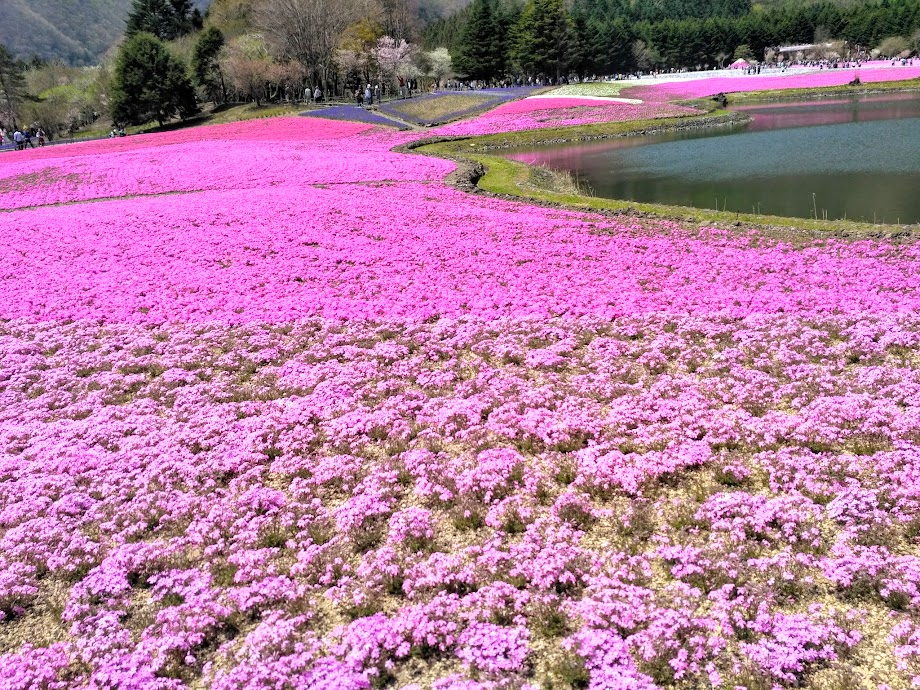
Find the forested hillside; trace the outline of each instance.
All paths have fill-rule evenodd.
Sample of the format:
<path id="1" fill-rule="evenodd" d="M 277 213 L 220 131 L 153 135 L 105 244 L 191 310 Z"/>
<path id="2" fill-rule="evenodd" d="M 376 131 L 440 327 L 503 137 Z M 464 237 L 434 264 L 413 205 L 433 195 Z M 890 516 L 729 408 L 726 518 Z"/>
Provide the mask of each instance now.
<path id="1" fill-rule="evenodd" d="M 0 43 L 4 44 L 17 56 L 26 58 L 32 55 L 38 55 L 44 58 L 59 58 L 71 64 L 91 64 L 110 47 L 124 29 L 124 18 L 131 0 L 3 0 L 0 4 Z"/>
<path id="2" fill-rule="evenodd" d="M 723 67 L 731 58 L 774 61 L 783 45 L 821 44 L 809 54 L 789 57 L 816 59 L 916 54 L 920 47 L 920 0 L 877 0 L 868 2 L 768 0 L 751 4 L 749 0 L 573 0 L 569 4 L 558 0 L 476 0 L 462 11 L 428 25 L 425 36 L 426 46 L 446 46 L 456 58 L 454 65 L 461 75 L 489 82 L 511 72 L 560 77 L 565 74 L 605 75 L 662 69 L 691 69 Z"/>

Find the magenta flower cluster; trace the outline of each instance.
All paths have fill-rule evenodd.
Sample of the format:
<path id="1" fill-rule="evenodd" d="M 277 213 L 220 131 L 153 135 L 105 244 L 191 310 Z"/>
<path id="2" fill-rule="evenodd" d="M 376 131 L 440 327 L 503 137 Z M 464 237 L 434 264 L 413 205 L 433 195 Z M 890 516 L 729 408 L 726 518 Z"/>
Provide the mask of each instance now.
<path id="1" fill-rule="evenodd" d="M 575 126 L 608 122 L 621 122 L 631 120 L 660 118 L 699 114 L 695 109 L 660 102 L 640 103 L 572 97 L 562 98 L 540 98 L 526 99 L 504 104 L 475 118 L 442 126 L 431 131 L 436 135 L 476 136 L 506 132 Z"/>
<path id="2" fill-rule="evenodd" d="M 427 324 L 309 321 L 284 326 L 150 326 L 8 322 L 2 329 L 4 414 L 2 418 L 0 608 L 9 636 L 43 622 L 52 630 L 0 656 L 16 688 L 183 687 L 199 678 L 214 688 L 255 688 L 275 677 L 302 688 L 432 683 L 434 678 L 520 687 L 537 679 L 588 679 L 592 687 L 661 687 L 680 682 L 730 687 L 748 677 L 791 687 L 857 653 L 866 635 L 889 647 L 890 676 L 915 664 L 920 559 L 911 551 L 920 522 L 917 453 L 920 419 L 912 406 L 920 381 L 906 362 L 920 335 L 915 316 L 788 317 L 664 316 L 540 320 L 440 319 Z M 891 621 L 882 633 L 862 629 L 867 611 Z M 529 352 L 558 352 L 552 365 L 528 364 Z"/>
<path id="3" fill-rule="evenodd" d="M 840 69 L 822 69 L 802 73 L 776 74 L 774 70 L 767 74 L 755 75 L 743 75 L 739 74 L 699 79 L 683 79 L 650 86 L 636 87 L 626 90 L 625 95 L 655 102 L 666 102 L 670 100 L 684 98 L 702 98 L 721 93 L 831 87 L 845 85 L 857 78 L 864 83 L 871 83 L 910 80 L 920 78 L 920 65 L 892 66 L 890 62 L 875 62 L 863 66 Z"/>
<path id="4" fill-rule="evenodd" d="M 222 690 L 402 688 L 444 690 L 727 688 L 857 687 L 861 676 L 895 690 L 920 681 L 920 388 L 917 248 L 883 239 L 778 239 L 765 233 L 583 214 L 461 193 L 443 183 L 452 164 L 391 150 L 414 137 L 346 123 L 294 119 L 200 130 L 125 140 L 15 154 L 3 160 L 0 278 L 0 686 L 14 690 Z"/>
<path id="5" fill-rule="evenodd" d="M 248 125 L 254 140 L 241 140 L 247 124 L 214 128 L 214 139 L 190 144 L 187 133 L 145 138 L 157 146 L 125 150 L 119 139 L 108 154 L 81 155 L 83 144 L 38 151 L 41 157 L 4 167 L 0 198 L 6 207 L 30 207 L 4 216 L 0 261 L 3 317 L 38 319 L 104 319 L 122 322 L 221 321 L 225 323 L 282 322 L 312 317 L 425 319 L 433 316 L 618 315 L 654 312 L 731 314 L 912 311 L 919 304 L 915 284 L 917 247 L 896 247 L 884 242 L 821 240 L 802 247 L 760 236 L 660 222 L 653 225 L 483 199 L 476 201 L 439 181 L 454 167 L 449 162 L 389 150 L 417 135 L 379 132 L 349 123 L 292 118 L 268 125 Z M 269 127 L 279 139 L 265 141 Z"/>

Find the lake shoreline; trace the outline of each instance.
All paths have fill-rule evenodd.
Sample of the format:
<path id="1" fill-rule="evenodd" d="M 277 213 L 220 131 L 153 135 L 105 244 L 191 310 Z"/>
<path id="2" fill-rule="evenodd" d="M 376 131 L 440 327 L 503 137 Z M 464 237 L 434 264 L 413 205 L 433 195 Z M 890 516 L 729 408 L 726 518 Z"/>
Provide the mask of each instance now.
<path id="1" fill-rule="evenodd" d="M 509 159 L 495 153 L 519 148 L 584 143 L 689 130 L 734 126 L 751 121 L 750 116 L 737 111 L 718 111 L 715 99 L 679 100 L 680 105 L 711 109 L 708 113 L 655 123 L 651 121 L 611 123 L 614 131 L 598 131 L 598 125 L 577 126 L 558 130 L 533 130 L 502 135 L 494 134 L 477 137 L 432 137 L 407 144 L 397 148 L 452 160 L 459 167 L 446 181 L 462 191 L 485 194 L 501 199 L 579 211 L 587 210 L 606 215 L 669 220 L 737 228 L 744 227 L 785 237 L 794 232 L 810 237 L 863 238 L 910 241 L 920 235 L 920 224 L 877 224 L 846 220 L 827 220 L 788 216 L 774 216 L 591 196 L 580 190 L 573 190 L 564 173 L 559 173 L 556 181 L 561 183 L 547 189 L 525 183 L 537 173 L 540 167 Z M 913 79 L 909 87 L 899 82 L 872 83 L 852 86 L 788 90 L 804 100 L 803 92 L 818 103 L 823 98 L 899 93 L 920 93 L 920 85 Z M 730 94 L 729 104 L 752 105 L 793 100 L 796 96 L 782 97 L 783 91 L 770 91 L 771 97 L 760 98 L 767 91 Z"/>

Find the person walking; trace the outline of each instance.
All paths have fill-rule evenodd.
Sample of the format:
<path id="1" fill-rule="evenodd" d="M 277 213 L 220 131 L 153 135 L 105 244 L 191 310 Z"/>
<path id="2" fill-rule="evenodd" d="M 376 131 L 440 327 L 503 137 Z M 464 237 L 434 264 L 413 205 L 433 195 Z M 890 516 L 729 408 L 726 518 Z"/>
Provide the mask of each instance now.
<path id="1" fill-rule="evenodd" d="M 313 97 L 315 102 L 319 103 L 322 98 L 323 94 L 321 89 L 318 84 L 314 91 Z"/>
<path id="2" fill-rule="evenodd" d="M 370 84 L 368 83 L 366 86 L 364 93 L 364 99 L 368 106 L 371 106 L 373 103 L 373 92 Z"/>
<path id="3" fill-rule="evenodd" d="M 23 144 L 24 138 L 22 132 L 17 128 L 14 133 L 13 138 L 15 144 L 16 150 L 23 150 L 24 146 Z"/>

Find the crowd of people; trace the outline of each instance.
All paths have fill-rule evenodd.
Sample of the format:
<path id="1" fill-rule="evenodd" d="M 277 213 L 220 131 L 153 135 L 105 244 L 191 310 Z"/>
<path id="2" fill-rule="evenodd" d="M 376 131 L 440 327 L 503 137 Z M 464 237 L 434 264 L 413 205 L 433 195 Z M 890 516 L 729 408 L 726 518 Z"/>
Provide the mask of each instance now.
<path id="1" fill-rule="evenodd" d="M 397 86 L 395 90 L 386 81 L 372 85 L 368 83 L 364 88 L 355 89 L 352 94 L 358 106 L 371 106 L 375 103 L 381 103 L 384 98 L 397 97 L 401 99 L 413 97 L 419 93 L 419 84 L 417 79 L 407 79 L 399 76 Z"/>
<path id="2" fill-rule="evenodd" d="M 12 133 L 3 128 L 0 128 L 0 147 L 11 142 L 14 144 L 16 150 L 23 150 L 26 148 L 35 148 L 37 142 L 39 147 L 45 146 L 47 139 L 44 129 L 40 128 L 15 128 Z"/>

